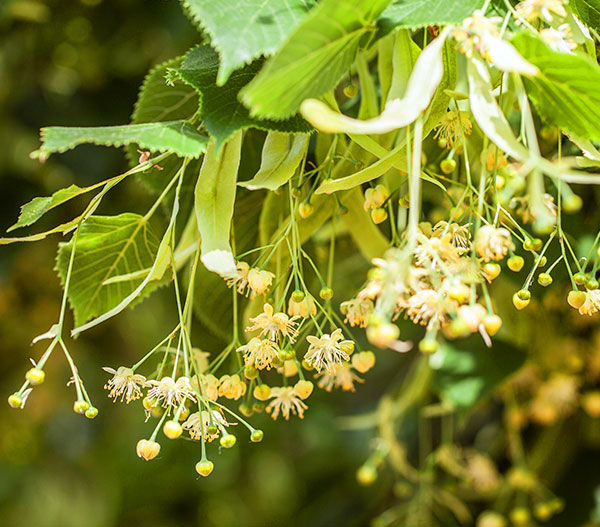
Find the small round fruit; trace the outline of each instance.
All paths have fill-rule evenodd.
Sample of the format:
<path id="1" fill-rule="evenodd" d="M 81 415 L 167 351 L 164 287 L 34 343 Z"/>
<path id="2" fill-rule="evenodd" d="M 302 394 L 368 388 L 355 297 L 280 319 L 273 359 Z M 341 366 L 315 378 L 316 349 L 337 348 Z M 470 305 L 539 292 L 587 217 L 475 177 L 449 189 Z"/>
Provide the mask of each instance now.
<path id="1" fill-rule="evenodd" d="M 573 308 L 578 309 L 584 304 L 586 300 L 586 296 L 585 292 L 577 290 L 573 290 L 568 293 L 567 300 L 568 304 Z"/>
<path id="2" fill-rule="evenodd" d="M 550 274 L 546 273 L 540 273 L 538 276 L 537 280 L 539 284 L 545 287 L 549 286 L 553 281 L 553 280 Z"/>
<path id="3" fill-rule="evenodd" d="M 330 287 L 325 287 L 320 290 L 319 295 L 323 300 L 329 300 L 333 298 L 333 293 L 334 295 L 333 289 Z"/>
<path id="4" fill-rule="evenodd" d="M 195 469 L 198 474 L 204 477 L 205 477 L 209 476 L 212 472 L 214 468 L 214 463 L 208 460 L 204 460 L 199 462 L 195 465 Z"/>
<path id="5" fill-rule="evenodd" d="M 253 430 L 250 437 L 251 441 L 257 443 L 257 442 L 261 442 L 264 436 L 264 432 L 263 431 L 259 429 L 254 429 L 256 430 Z"/>
<path id="6" fill-rule="evenodd" d="M 350 84 L 346 86 L 345 86 L 343 90 L 344 94 L 347 98 L 351 98 L 355 97 L 358 93 L 358 86 L 354 84 Z"/>
<path id="7" fill-rule="evenodd" d="M 511 257 L 507 260 L 507 265 L 511 271 L 516 272 L 518 272 L 523 268 L 524 264 L 524 258 L 516 255 Z"/>
<path id="8" fill-rule="evenodd" d="M 35 386 L 43 383 L 45 379 L 45 372 L 37 367 L 35 367 L 28 370 L 25 376 L 26 380 L 32 385 Z"/>
<path id="9" fill-rule="evenodd" d="M 498 277 L 501 271 L 501 268 L 499 264 L 491 262 L 484 264 L 483 269 L 483 271 L 486 277 L 491 281 Z"/>
<path id="10" fill-rule="evenodd" d="M 296 290 L 292 292 L 291 297 L 294 302 L 298 303 L 303 301 L 305 297 L 305 293 L 301 290 Z"/>
<path id="11" fill-rule="evenodd" d="M 89 403 L 85 401 L 76 401 L 74 404 L 73 408 L 76 413 L 81 414 L 85 414 L 85 413 L 90 407 Z"/>
<path id="12" fill-rule="evenodd" d="M 220 445 L 225 448 L 232 448 L 236 443 L 237 439 L 235 435 L 229 433 L 224 435 L 220 438 Z"/>
<path id="13" fill-rule="evenodd" d="M 453 159 L 445 159 L 441 161 L 440 165 L 440 169 L 441 169 L 443 173 L 448 175 L 454 172 L 454 171 L 456 167 L 456 161 Z"/>
<path id="14" fill-rule="evenodd" d="M 592 277 L 588 277 L 585 281 L 585 287 L 589 290 L 594 290 L 598 289 L 599 285 L 599 283 L 596 279 Z"/>
<path id="15" fill-rule="evenodd" d="M 23 401 L 21 396 L 17 393 L 14 393 L 8 397 L 8 404 L 13 408 L 22 408 L 23 404 Z"/>
<path id="16" fill-rule="evenodd" d="M 502 321 L 501 317 L 496 314 L 487 314 L 483 320 L 483 324 L 486 331 L 487 331 L 488 335 L 492 336 L 496 334 L 500 329 L 502 325 Z"/>
<path id="17" fill-rule="evenodd" d="M 582 285 L 585 283 L 586 279 L 586 277 L 584 273 L 582 272 L 578 272 L 574 274 L 573 277 L 574 280 L 577 285 Z"/>
<path id="18" fill-rule="evenodd" d="M 85 415 L 88 419 L 93 419 L 97 416 L 99 412 L 97 408 L 92 406 L 86 410 Z"/>
<path id="19" fill-rule="evenodd" d="M 515 293 L 513 296 L 513 303 L 515 307 L 519 310 L 521 310 L 525 308 L 529 305 L 530 301 L 530 299 L 524 299 L 519 296 L 519 293 Z"/>
<path id="20" fill-rule="evenodd" d="M 388 218 L 388 214 L 386 210 L 382 208 L 378 208 L 371 210 L 371 218 L 374 224 L 379 224 L 383 222 Z"/>
<path id="21" fill-rule="evenodd" d="M 163 428 L 163 432 L 166 437 L 170 439 L 176 439 L 181 436 L 183 430 L 181 425 L 177 421 L 169 420 L 165 422 Z"/>

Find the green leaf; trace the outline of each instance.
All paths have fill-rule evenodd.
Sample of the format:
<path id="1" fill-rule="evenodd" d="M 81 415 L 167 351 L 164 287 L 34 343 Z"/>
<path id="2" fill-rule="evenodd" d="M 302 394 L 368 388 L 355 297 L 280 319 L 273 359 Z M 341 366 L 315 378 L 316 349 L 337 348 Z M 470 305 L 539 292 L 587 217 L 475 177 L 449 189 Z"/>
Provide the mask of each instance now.
<path id="1" fill-rule="evenodd" d="M 233 71 L 263 55 L 271 55 L 277 51 L 289 35 L 304 18 L 314 3 L 312 0 L 245 0 L 241 2 L 216 2 L 208 0 L 182 0 L 185 8 L 195 22 L 210 35 L 212 45 L 218 52 L 221 58 L 217 80 L 218 85 L 223 85 Z"/>
<path id="2" fill-rule="evenodd" d="M 468 339 L 452 344 L 445 342 L 441 343 L 435 354 L 430 357 L 430 363 L 433 373 L 433 382 L 434 388 L 443 400 L 449 401 L 458 407 L 467 409 L 489 395 L 502 380 L 515 371 L 525 362 L 526 354 L 523 350 L 505 342 L 495 339 L 492 348 L 487 348 L 479 336 L 474 336 Z"/>
<path id="3" fill-rule="evenodd" d="M 121 146 L 136 143 L 142 148 L 160 152 L 172 151 L 181 156 L 198 157 L 205 151 L 209 138 L 199 133 L 190 123 L 183 121 L 170 121 L 167 122 L 84 128 L 74 127 L 56 127 L 42 128 L 41 133 L 42 145 L 38 151 L 40 155 L 45 157 L 55 152 L 64 152 L 84 143 L 90 143 L 107 146 Z"/>
<path id="4" fill-rule="evenodd" d="M 600 89 L 600 66 L 589 57 L 581 54 L 567 54 L 554 51 L 538 38 L 522 32 L 510 41 L 527 60 L 539 68 L 540 74 L 534 77 L 524 77 L 523 80 L 528 94 L 541 118 L 545 121 L 559 127 L 571 134 L 587 139 L 600 140 Z"/>
<path id="5" fill-rule="evenodd" d="M 460 23 L 466 18 L 472 15 L 474 11 L 481 8 L 485 0 L 463 0 L 459 2 L 452 0 L 397 0 L 385 9 L 377 21 L 383 33 L 387 33 L 399 28 L 417 29 L 421 27 Z"/>
<path id="6" fill-rule="evenodd" d="M 91 318 L 112 309 L 135 290 L 145 277 L 103 286 L 105 281 L 111 277 L 126 274 L 152 266 L 158 250 L 159 241 L 155 233 L 144 217 L 131 213 L 125 213 L 117 216 L 91 216 L 81 227 L 77 243 L 72 272 L 68 292 L 68 297 L 74 312 L 76 326 L 79 326 Z M 68 243 L 59 244 L 56 268 L 64 286 L 73 243 L 73 239 Z M 153 288 L 149 286 L 144 289 L 139 298 L 146 297 Z"/>
<path id="7" fill-rule="evenodd" d="M 293 175 L 305 155 L 308 144 L 308 136 L 303 134 L 293 135 L 270 131 L 263 146 L 260 170 L 250 181 L 241 182 L 237 184 L 250 190 L 263 189 L 275 190 L 288 181 Z"/>
<path id="8" fill-rule="evenodd" d="M 569 5 L 580 20 L 586 25 L 597 30 L 600 29 L 600 0 L 570 0 Z"/>
<path id="9" fill-rule="evenodd" d="M 84 188 L 74 185 L 59 190 L 49 197 L 37 197 L 21 207 L 21 212 L 17 222 L 6 231 L 8 232 L 23 227 L 31 225 L 39 220 L 46 212 L 78 196 L 88 192 L 97 187 L 95 186 Z"/>
<path id="10" fill-rule="evenodd" d="M 224 146 L 218 155 L 214 140 L 210 143 L 202 165 L 195 189 L 195 209 L 198 227 L 201 237 L 201 259 L 207 269 L 227 278 L 236 275 L 236 267 L 230 243 L 230 234 L 235 202 L 237 176 L 239 167 L 242 143 L 242 132 L 238 131 Z"/>
<path id="11" fill-rule="evenodd" d="M 309 132 L 313 129 L 305 120 L 298 116 L 282 121 L 264 120 L 250 117 L 248 110 L 238 101 L 238 93 L 256 74 L 262 65 L 260 60 L 256 61 L 233 73 L 224 86 L 217 86 L 216 82 L 219 65 L 219 59 L 217 54 L 209 45 L 195 47 L 187 55 L 181 67 L 174 70 L 180 78 L 193 87 L 201 94 L 202 115 L 204 125 L 212 137 L 214 137 L 218 149 L 237 130 L 250 127 L 265 130 L 275 130 L 288 133 Z"/>
<path id="12" fill-rule="evenodd" d="M 253 115 L 279 119 L 287 117 L 297 112 L 302 101 L 307 98 L 318 97 L 334 88 L 353 62 L 361 43 L 366 43 L 365 37 L 374 31 L 373 21 L 383 10 L 389 4 L 389 0 L 323 0 L 298 27 L 283 46 L 265 65 L 259 74 L 241 93 L 243 102 L 250 108 Z"/>

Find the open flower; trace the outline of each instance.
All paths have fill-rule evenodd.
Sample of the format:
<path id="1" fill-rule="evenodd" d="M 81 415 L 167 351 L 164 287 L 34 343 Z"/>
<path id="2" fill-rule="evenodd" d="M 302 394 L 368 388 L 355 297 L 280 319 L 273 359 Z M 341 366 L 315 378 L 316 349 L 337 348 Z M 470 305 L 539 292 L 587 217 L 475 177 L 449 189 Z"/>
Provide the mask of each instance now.
<path id="1" fill-rule="evenodd" d="M 436 132 L 434 139 L 440 137 L 445 140 L 446 140 L 448 148 L 454 146 L 463 133 L 469 136 L 472 132 L 472 124 L 468 117 L 463 112 L 449 111 L 442 117 L 440 122 L 436 127 Z"/>
<path id="2" fill-rule="evenodd" d="M 298 417 L 303 418 L 304 411 L 307 409 L 307 406 L 302 400 L 295 391 L 295 387 L 277 387 L 271 388 L 270 396 L 273 400 L 269 402 L 266 411 L 270 413 L 273 419 L 277 419 L 280 413 L 287 420 L 289 420 L 290 414 L 298 415 Z"/>
<path id="3" fill-rule="evenodd" d="M 253 366 L 260 370 L 265 369 L 269 369 L 273 366 L 272 362 L 274 358 L 278 356 L 279 350 L 277 344 L 270 340 L 258 338 L 254 337 L 245 345 L 239 347 L 236 351 L 244 353 L 244 360 L 245 366 L 249 367 Z"/>
<path id="4" fill-rule="evenodd" d="M 224 375 L 220 378 L 218 392 L 218 396 L 223 396 L 229 399 L 237 400 L 245 394 L 247 388 L 246 384 L 237 373 L 233 375 Z"/>
<path id="5" fill-rule="evenodd" d="M 348 322 L 352 326 L 358 326 L 364 328 L 367 326 L 368 319 L 374 309 L 374 305 L 372 301 L 368 299 L 356 298 L 341 303 L 340 308 L 341 312 L 346 315 L 345 322 Z"/>
<path id="6" fill-rule="evenodd" d="M 211 374 L 201 374 L 199 377 L 195 375 L 192 379 L 192 385 L 198 388 L 198 390 L 203 396 L 212 401 L 217 401 L 218 396 L 219 379 Z"/>
<path id="7" fill-rule="evenodd" d="M 585 301 L 579 308 L 579 313 L 583 315 L 584 314 L 591 316 L 593 314 L 600 311 L 600 289 L 585 291 Z"/>
<path id="8" fill-rule="evenodd" d="M 355 391 L 354 382 L 364 382 L 353 370 L 353 366 L 349 363 L 343 362 L 334 366 L 333 372 L 324 371 L 315 377 L 319 377 L 318 386 L 326 391 L 330 391 L 334 388 L 340 388 L 344 391 Z"/>
<path id="9" fill-rule="evenodd" d="M 208 427 L 212 425 L 216 426 L 222 431 L 225 427 L 231 425 L 225 419 L 221 411 L 217 410 L 212 410 L 210 413 L 204 409 L 202 412 L 191 413 L 187 420 L 183 423 L 182 428 L 189 431 L 190 439 L 197 440 L 203 439 L 210 442 L 219 436 L 219 430 L 214 433 L 209 433 Z"/>
<path id="10" fill-rule="evenodd" d="M 179 407 L 186 399 L 196 402 L 196 396 L 194 392 L 189 378 L 182 376 L 175 381 L 172 377 L 164 377 L 159 380 L 150 380 L 146 382 L 152 387 L 147 394 L 147 398 L 155 401 L 154 406 L 158 406 L 160 404 L 164 407 Z"/>
<path id="11" fill-rule="evenodd" d="M 113 374 L 113 378 L 109 380 L 104 388 L 110 390 L 108 397 L 114 399 L 115 403 L 119 398 L 121 402 L 124 400 L 128 403 L 138 399 L 142 396 L 141 388 L 146 385 L 146 378 L 139 374 L 135 374 L 132 369 L 122 366 L 115 370 L 109 367 L 104 367 L 103 370 L 109 373 Z"/>
<path id="12" fill-rule="evenodd" d="M 552 22 L 555 14 L 562 18 L 567 17 L 567 14 L 562 0 L 524 0 L 516 5 L 515 9 L 518 16 L 519 17 L 531 22 L 539 18 L 543 19 L 547 22 Z"/>
<path id="13" fill-rule="evenodd" d="M 298 332 L 294 329 L 296 324 L 295 319 L 300 318 L 295 316 L 290 318 L 286 314 L 281 312 L 275 313 L 271 305 L 267 303 L 263 306 L 264 312 L 255 317 L 248 319 L 254 324 L 246 328 L 246 332 L 260 330 L 259 338 L 267 334 L 271 340 L 275 341 L 279 333 L 283 337 L 287 337 L 293 343 Z"/>
<path id="14" fill-rule="evenodd" d="M 490 225 L 483 225 L 478 231 L 476 236 L 475 245 L 478 254 L 485 262 L 502 260 L 506 255 L 509 249 L 514 249 L 514 245 L 510 233 L 507 229 L 501 227 L 497 228 Z"/>
<path id="15" fill-rule="evenodd" d="M 312 366 L 320 372 L 324 367 L 328 373 L 334 373 L 336 364 L 341 364 L 342 360 L 349 361 L 354 344 L 351 340 L 343 340 L 342 330 L 338 328 L 330 334 L 325 334 L 321 337 L 307 336 L 307 340 L 310 344 L 304 358 Z"/>

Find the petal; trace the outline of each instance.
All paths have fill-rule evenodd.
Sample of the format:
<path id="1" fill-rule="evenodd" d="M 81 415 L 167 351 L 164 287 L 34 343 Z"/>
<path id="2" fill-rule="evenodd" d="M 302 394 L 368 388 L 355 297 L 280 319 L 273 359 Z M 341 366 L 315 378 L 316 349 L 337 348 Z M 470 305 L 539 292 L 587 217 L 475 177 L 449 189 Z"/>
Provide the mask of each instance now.
<path id="1" fill-rule="evenodd" d="M 484 33 L 482 37 L 482 41 L 488 57 L 490 61 L 494 66 L 503 71 L 513 72 L 531 76 L 539 74 L 539 69 L 535 66 L 524 59 L 516 49 L 509 43 L 489 33 Z"/>
<path id="2" fill-rule="evenodd" d="M 416 62 L 409 80 L 406 92 L 403 98 L 391 100 L 387 103 L 384 111 L 377 117 L 364 121 L 347 117 L 334 111 L 318 100 L 310 99 L 303 101 L 300 110 L 304 117 L 319 130 L 330 133 L 382 134 L 406 126 L 416 120 L 421 113 L 427 108 L 441 80 L 444 71 L 442 56 L 443 46 L 450 30 L 444 30 L 441 35 L 423 49 Z"/>

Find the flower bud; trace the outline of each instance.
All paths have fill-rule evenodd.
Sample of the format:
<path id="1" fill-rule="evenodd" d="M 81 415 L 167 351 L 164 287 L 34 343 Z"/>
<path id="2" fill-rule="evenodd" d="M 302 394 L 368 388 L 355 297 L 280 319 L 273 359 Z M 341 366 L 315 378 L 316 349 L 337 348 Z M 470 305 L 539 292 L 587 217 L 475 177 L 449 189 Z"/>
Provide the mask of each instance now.
<path id="1" fill-rule="evenodd" d="M 97 408 L 92 406 L 90 406 L 85 412 L 85 417 L 87 417 L 89 419 L 93 419 L 97 416 L 99 412 Z"/>
<path id="2" fill-rule="evenodd" d="M 85 413 L 90 407 L 89 403 L 85 401 L 80 400 L 75 402 L 73 408 L 76 413 L 81 414 L 85 414 Z"/>
<path id="3" fill-rule="evenodd" d="M 376 481 L 377 477 L 377 471 L 375 467 L 371 464 L 365 464 L 358 469 L 356 476 L 358 483 L 363 486 L 368 486 L 372 484 Z"/>
<path id="4" fill-rule="evenodd" d="M 515 307 L 519 310 L 521 310 L 528 306 L 530 302 L 529 298 L 525 299 L 520 297 L 518 292 L 513 295 L 513 303 Z"/>
<path id="5" fill-rule="evenodd" d="M 264 432 L 260 429 L 256 429 L 252 431 L 251 436 L 250 438 L 252 442 L 261 442 L 264 436 Z"/>
<path id="6" fill-rule="evenodd" d="M 549 286 L 552 282 L 553 280 L 550 274 L 546 273 L 540 273 L 537 279 L 538 283 L 544 287 Z"/>
<path id="7" fill-rule="evenodd" d="M 160 451 L 160 444 L 154 441 L 150 440 L 143 439 L 138 442 L 136 446 L 136 450 L 138 457 L 142 458 L 147 461 L 154 459 L 158 455 Z"/>
<path id="8" fill-rule="evenodd" d="M 228 433 L 220 437 L 220 445 L 225 448 L 232 448 L 236 443 L 237 439 L 235 435 Z"/>
<path id="9" fill-rule="evenodd" d="M 313 390 L 314 386 L 312 382 L 304 380 L 299 380 L 294 387 L 294 391 L 298 397 L 304 400 L 308 398 L 311 394 Z"/>
<path id="10" fill-rule="evenodd" d="M 312 215 L 314 211 L 314 206 L 311 204 L 307 202 L 303 202 L 299 204 L 298 208 L 298 212 L 301 218 L 306 219 Z"/>
<path id="11" fill-rule="evenodd" d="M 256 399 L 260 401 L 264 401 L 268 399 L 270 395 L 271 390 L 269 386 L 265 384 L 261 384 L 256 386 L 253 391 L 253 395 Z"/>
<path id="12" fill-rule="evenodd" d="M 378 325 L 369 325 L 367 328 L 367 339 L 373 344 L 381 348 L 389 347 L 395 340 L 397 340 L 400 334 L 400 329 L 394 324 L 389 322 L 385 322 Z"/>
<path id="13" fill-rule="evenodd" d="M 441 169 L 443 173 L 448 175 L 455 171 L 456 165 L 456 161 L 453 159 L 445 159 L 441 161 L 440 165 L 440 169 Z"/>
<path id="14" fill-rule="evenodd" d="M 523 267 L 524 265 L 524 261 L 523 257 L 515 255 L 515 256 L 510 257 L 507 262 L 507 265 L 511 271 L 515 272 L 519 272 Z"/>
<path id="15" fill-rule="evenodd" d="M 183 430 L 181 425 L 177 421 L 169 420 L 165 422 L 163 428 L 163 432 L 166 437 L 170 439 L 176 439 L 181 436 Z"/>
<path id="16" fill-rule="evenodd" d="M 371 351 L 364 351 L 356 354 L 352 357 L 352 364 L 355 369 L 360 373 L 364 373 L 370 370 L 374 366 L 375 362 L 375 354 Z"/>
<path id="17" fill-rule="evenodd" d="M 379 224 L 383 222 L 388 218 L 388 214 L 386 210 L 382 208 L 376 208 L 371 211 L 371 218 L 374 224 Z"/>
<path id="18" fill-rule="evenodd" d="M 214 468 L 214 463 L 208 460 L 204 460 L 199 462 L 195 465 L 195 469 L 198 474 L 204 477 L 205 477 L 209 476 L 212 472 Z"/>
<path id="19" fill-rule="evenodd" d="M 494 280 L 501 272 L 501 268 L 499 264 L 490 262 L 485 264 L 482 269 L 484 274 L 486 278 L 490 281 Z"/>
<path id="20" fill-rule="evenodd" d="M 323 300 L 330 300 L 333 296 L 334 293 L 331 287 L 325 287 L 320 290 L 319 295 Z"/>
<path id="21" fill-rule="evenodd" d="M 25 376 L 26 380 L 32 385 L 35 386 L 43 383 L 45 379 L 45 372 L 37 367 L 35 367 L 28 370 Z"/>
<path id="22" fill-rule="evenodd" d="M 485 329 L 490 336 L 494 335 L 498 332 L 502 325 L 502 321 L 501 317 L 495 314 L 489 314 L 484 318 L 483 323 Z"/>
<path id="23" fill-rule="evenodd" d="M 13 408 L 22 408 L 24 404 L 22 398 L 18 393 L 14 393 L 8 397 L 8 404 Z"/>

